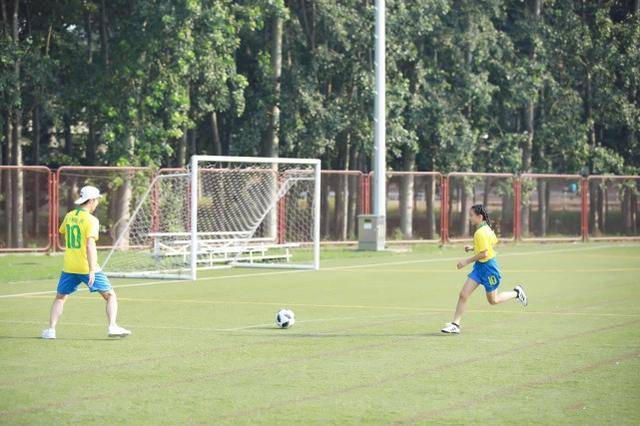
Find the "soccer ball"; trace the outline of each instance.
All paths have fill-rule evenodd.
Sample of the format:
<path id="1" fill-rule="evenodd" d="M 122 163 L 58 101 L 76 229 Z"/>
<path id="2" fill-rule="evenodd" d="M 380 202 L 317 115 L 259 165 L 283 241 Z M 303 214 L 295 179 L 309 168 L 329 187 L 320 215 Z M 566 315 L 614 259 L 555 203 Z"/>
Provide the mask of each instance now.
<path id="1" fill-rule="evenodd" d="M 276 316 L 275 322 L 278 328 L 284 329 L 289 328 L 294 325 L 295 321 L 295 316 L 293 311 L 288 309 L 281 309 Z"/>

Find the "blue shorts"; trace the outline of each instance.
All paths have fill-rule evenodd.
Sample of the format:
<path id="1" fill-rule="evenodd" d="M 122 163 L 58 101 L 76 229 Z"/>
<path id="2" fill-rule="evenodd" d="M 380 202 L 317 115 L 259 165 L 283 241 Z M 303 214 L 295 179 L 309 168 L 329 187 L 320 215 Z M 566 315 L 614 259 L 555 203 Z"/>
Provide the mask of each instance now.
<path id="1" fill-rule="evenodd" d="M 58 294 L 67 295 L 74 293 L 77 289 L 77 288 L 82 282 L 88 286 L 89 274 L 79 274 L 62 272 L 58 282 L 57 291 Z M 92 292 L 98 291 L 103 292 L 109 291 L 112 287 L 106 275 L 102 272 L 96 272 L 93 286 L 88 289 Z"/>
<path id="2" fill-rule="evenodd" d="M 491 292 L 497 289 L 501 281 L 501 276 L 499 267 L 497 261 L 493 258 L 486 262 L 475 261 L 472 272 L 467 276 L 479 284 L 485 287 L 486 292 Z"/>

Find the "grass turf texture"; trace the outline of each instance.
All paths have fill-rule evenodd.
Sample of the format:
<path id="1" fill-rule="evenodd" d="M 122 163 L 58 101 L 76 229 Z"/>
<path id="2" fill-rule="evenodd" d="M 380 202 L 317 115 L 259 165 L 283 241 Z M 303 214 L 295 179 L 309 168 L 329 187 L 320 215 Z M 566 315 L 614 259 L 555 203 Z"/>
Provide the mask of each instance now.
<path id="1" fill-rule="evenodd" d="M 526 310 L 514 302 L 489 307 L 480 289 L 471 298 L 460 336 L 442 336 L 438 330 L 451 318 L 458 292 L 467 273 L 455 270 L 456 259 L 462 257 L 461 246 L 422 246 L 405 253 L 359 253 L 346 249 L 324 249 L 321 272 L 300 272 L 236 269 L 202 273 L 198 282 L 162 282 L 147 280 L 113 280 L 120 298 L 120 323 L 133 330 L 133 337 L 121 340 L 107 339 L 102 299 L 83 290 L 70 297 L 58 329 L 58 341 L 44 341 L 36 338 L 45 326 L 52 294 L 12 295 L 53 290 L 62 259 L 54 256 L 0 256 L 0 424 L 85 423 L 218 423 L 243 424 L 292 422 L 301 424 L 352 423 L 541 423 L 640 424 L 640 307 L 640 244 L 540 244 L 502 245 L 499 257 L 504 276 L 502 291 L 524 281 L 531 303 Z M 272 324 L 276 311 L 284 306 L 295 310 L 297 322 L 290 330 L 277 330 Z"/>

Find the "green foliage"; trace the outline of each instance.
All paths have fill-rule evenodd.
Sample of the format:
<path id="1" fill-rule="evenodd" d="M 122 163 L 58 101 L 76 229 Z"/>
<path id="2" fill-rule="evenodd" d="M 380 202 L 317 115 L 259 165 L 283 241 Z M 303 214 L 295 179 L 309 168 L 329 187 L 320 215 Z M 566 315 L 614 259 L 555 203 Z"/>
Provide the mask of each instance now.
<path id="1" fill-rule="evenodd" d="M 21 3 L 19 37 L 13 41 L 10 21 L 0 26 L 0 110 L 7 113 L 21 108 L 26 139 L 35 140 L 31 124 L 36 107 L 42 114 L 40 139 L 48 142 L 46 154 L 35 160 L 33 147 L 25 148 L 26 164 L 39 160 L 51 165 L 86 163 L 89 150 L 93 150 L 99 164 L 173 166 L 190 134 L 196 139 L 186 154 L 211 152 L 216 134 L 224 154 L 260 154 L 273 104 L 280 105 L 279 152 L 282 156 L 321 157 L 325 168 L 367 168 L 373 142 L 373 2 L 322 0 L 162 0 L 124 1 L 76 0 L 61 2 L 35 0 Z M 418 170 L 524 172 L 523 149 L 531 135 L 527 133 L 526 110 L 530 103 L 534 106 L 532 171 L 576 173 L 588 166 L 591 172 L 637 173 L 640 164 L 640 18 L 629 2 L 555 0 L 542 2 L 541 16 L 535 17 L 531 2 L 516 0 L 387 0 L 387 139 L 389 168 L 405 168 L 403 154 L 415 153 Z M 280 97 L 276 99 L 272 66 L 273 21 L 277 17 L 284 20 Z M 64 149 L 64 128 L 71 126 L 74 146 Z M 7 126 L 1 114 L 0 130 Z"/>

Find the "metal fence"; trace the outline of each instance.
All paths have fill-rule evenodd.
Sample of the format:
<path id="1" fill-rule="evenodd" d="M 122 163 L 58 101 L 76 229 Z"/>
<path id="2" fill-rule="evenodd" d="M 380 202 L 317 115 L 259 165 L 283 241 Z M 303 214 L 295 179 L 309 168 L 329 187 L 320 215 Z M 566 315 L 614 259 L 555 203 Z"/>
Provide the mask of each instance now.
<path id="1" fill-rule="evenodd" d="M 640 176 L 589 176 L 585 187 L 588 198 L 588 214 L 587 218 L 588 238 L 593 240 L 614 238 L 619 239 L 637 238 L 640 232 Z"/>
<path id="2" fill-rule="evenodd" d="M 472 173 L 400 172 L 387 172 L 387 238 L 389 242 L 451 242 L 469 240 L 472 234 L 467 212 L 472 204 L 480 203 L 487 206 L 500 239 L 531 241 L 572 240 L 617 240 L 640 239 L 640 176 L 594 176 L 535 174 Z M 57 229 L 65 213 L 72 208 L 80 187 L 89 184 L 99 187 L 106 196 L 96 212 L 101 224 L 99 248 L 109 248 L 113 243 L 113 237 L 128 220 L 138 200 L 157 174 L 174 173 L 183 169 L 154 169 L 143 167 L 98 167 L 64 166 L 54 171 L 42 166 L 0 166 L 0 252 L 11 252 L 65 250 Z M 353 242 L 357 240 L 357 215 L 371 212 L 371 175 L 356 171 L 323 170 L 321 176 L 321 238 L 324 243 Z M 278 208 L 279 217 L 286 206 L 283 202 Z"/>
<path id="3" fill-rule="evenodd" d="M 582 225 L 584 212 L 583 207 L 583 198 L 582 177 L 578 175 L 562 175 L 522 174 L 520 178 L 520 216 L 519 235 L 521 240 L 578 240 L 583 239 Z"/>
<path id="4" fill-rule="evenodd" d="M 323 170 L 321 174 L 321 240 L 326 241 L 357 241 L 357 215 L 367 212 L 367 202 L 365 198 L 367 191 L 363 182 L 369 177 L 359 171 L 345 171 Z"/>
<path id="5" fill-rule="evenodd" d="M 97 186 L 104 195 L 102 201 L 94 213 L 100 221 L 100 237 L 97 243 L 98 248 L 110 248 L 114 242 L 115 236 L 119 234 L 120 229 L 126 225 L 139 199 L 149 187 L 155 175 L 153 169 L 146 167 L 100 167 L 62 166 L 55 172 L 55 208 L 54 217 L 56 223 L 60 223 L 66 213 L 74 208 L 74 200 L 78 198 L 79 189 L 85 185 Z M 64 244 L 57 231 L 53 233 L 54 237 L 53 245 L 58 250 L 64 250 Z"/>
<path id="6" fill-rule="evenodd" d="M 468 216 L 468 211 L 473 204 L 483 204 L 490 213 L 494 228 L 501 240 L 513 240 L 516 234 L 515 229 L 515 215 L 517 208 L 515 204 L 516 176 L 512 174 L 502 173 L 450 173 L 447 177 L 447 218 L 445 222 L 447 226 L 447 241 L 458 241 L 471 239 L 473 232 Z"/>
<path id="7" fill-rule="evenodd" d="M 0 166 L 0 173 L 0 230 L 0 252 L 47 251 L 51 248 L 52 229 L 57 226 L 53 221 L 52 208 L 52 192 L 53 188 L 52 175 L 49 169 L 43 166 Z"/>
<path id="8" fill-rule="evenodd" d="M 386 226 L 387 238 L 392 241 L 429 241 L 436 242 L 442 240 L 443 210 L 443 176 L 438 172 L 387 172 L 387 201 Z"/>

